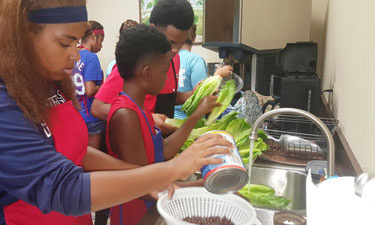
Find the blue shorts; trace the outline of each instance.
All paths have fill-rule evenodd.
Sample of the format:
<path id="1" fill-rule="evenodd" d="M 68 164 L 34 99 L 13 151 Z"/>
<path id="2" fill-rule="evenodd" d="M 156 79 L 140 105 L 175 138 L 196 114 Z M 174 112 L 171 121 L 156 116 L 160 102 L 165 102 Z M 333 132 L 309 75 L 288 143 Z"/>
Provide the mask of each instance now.
<path id="1" fill-rule="evenodd" d="M 96 120 L 98 121 L 86 122 L 86 123 L 88 130 L 88 134 L 100 134 L 105 132 L 106 128 L 106 122 L 101 120 Z"/>

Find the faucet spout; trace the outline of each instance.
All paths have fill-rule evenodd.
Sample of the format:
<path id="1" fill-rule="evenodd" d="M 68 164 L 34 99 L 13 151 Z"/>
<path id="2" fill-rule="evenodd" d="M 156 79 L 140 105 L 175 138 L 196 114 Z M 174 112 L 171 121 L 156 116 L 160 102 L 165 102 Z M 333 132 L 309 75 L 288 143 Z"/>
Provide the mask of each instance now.
<path id="1" fill-rule="evenodd" d="M 328 176 L 333 176 L 335 171 L 335 147 L 333 137 L 330 131 L 327 127 L 319 118 L 312 114 L 306 111 L 300 109 L 292 108 L 282 108 L 273 110 L 267 112 L 262 115 L 253 123 L 252 128 L 250 134 L 250 140 L 255 141 L 257 138 L 257 131 L 263 122 L 267 119 L 273 116 L 285 114 L 301 116 L 306 118 L 313 122 L 323 133 L 326 136 L 328 145 L 327 158 L 327 170 Z M 250 148 L 251 152 L 254 150 Z"/>

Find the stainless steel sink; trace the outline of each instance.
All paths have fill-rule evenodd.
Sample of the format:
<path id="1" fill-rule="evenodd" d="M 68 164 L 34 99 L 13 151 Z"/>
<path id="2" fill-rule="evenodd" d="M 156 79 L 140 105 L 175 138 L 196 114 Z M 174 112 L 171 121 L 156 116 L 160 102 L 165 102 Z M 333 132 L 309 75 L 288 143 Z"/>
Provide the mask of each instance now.
<path id="1" fill-rule="evenodd" d="M 289 207 L 291 211 L 296 211 L 303 215 L 306 208 L 306 174 L 296 171 L 286 170 L 282 169 L 268 168 L 253 166 L 252 171 L 250 182 L 252 184 L 259 184 L 266 185 L 275 189 L 275 195 L 279 196 L 283 196 L 291 200 Z"/>
<path id="2" fill-rule="evenodd" d="M 250 183 L 253 184 L 260 184 L 269 186 L 275 189 L 275 195 L 279 196 L 283 196 L 291 200 L 287 211 L 293 212 L 301 215 L 306 217 L 306 174 L 302 172 L 283 168 L 277 167 L 277 165 L 268 165 L 262 164 L 260 165 L 256 162 L 252 169 Z M 262 222 L 263 225 L 273 225 L 273 217 L 276 211 L 276 210 L 255 207 L 258 219 Z"/>
<path id="3" fill-rule="evenodd" d="M 302 172 L 279 167 L 276 165 L 270 165 L 260 164 L 256 162 L 252 168 L 252 172 L 250 182 L 252 184 L 260 184 L 269 186 L 275 189 L 275 195 L 279 196 L 283 196 L 291 200 L 288 211 L 294 212 L 306 217 L 306 174 Z M 276 210 L 255 207 L 257 214 L 258 219 L 261 221 L 262 225 L 273 225 L 273 217 Z M 165 222 L 160 216 L 155 224 L 156 225 L 165 225 Z M 201 178 L 201 175 L 198 173 L 189 178 L 188 180 L 195 180 Z"/>
<path id="4" fill-rule="evenodd" d="M 258 163 L 258 159 L 252 168 L 250 183 L 253 184 L 259 184 L 266 185 L 275 189 L 275 195 L 279 196 L 283 196 L 291 200 L 289 207 L 289 211 L 290 210 L 303 215 L 305 214 L 306 204 L 306 174 L 302 172 L 304 169 L 295 170 L 294 168 L 284 168 L 283 165 L 275 164 L 270 164 Z M 191 176 L 188 180 L 192 180 L 201 179 L 201 173 L 197 173 Z"/>

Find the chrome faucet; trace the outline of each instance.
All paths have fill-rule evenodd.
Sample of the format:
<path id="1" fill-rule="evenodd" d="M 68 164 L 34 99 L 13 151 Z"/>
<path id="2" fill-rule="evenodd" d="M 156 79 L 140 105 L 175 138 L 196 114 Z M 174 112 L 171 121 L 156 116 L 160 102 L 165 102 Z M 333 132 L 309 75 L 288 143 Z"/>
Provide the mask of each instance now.
<path id="1" fill-rule="evenodd" d="M 267 119 L 273 116 L 281 114 L 290 114 L 304 117 L 312 121 L 316 126 L 320 128 L 324 135 L 326 136 L 328 144 L 328 148 L 327 155 L 328 153 L 327 161 L 327 165 L 328 169 L 327 172 L 327 176 L 333 176 L 335 171 L 335 147 L 333 137 L 330 131 L 327 127 L 319 118 L 312 114 L 306 111 L 300 109 L 292 108 L 282 108 L 269 111 L 260 116 L 253 124 L 250 134 L 250 140 L 255 141 L 257 138 L 257 131 L 262 123 Z M 252 152 L 250 152 L 250 153 L 252 157 Z M 254 149 L 249 149 L 252 151 Z"/>

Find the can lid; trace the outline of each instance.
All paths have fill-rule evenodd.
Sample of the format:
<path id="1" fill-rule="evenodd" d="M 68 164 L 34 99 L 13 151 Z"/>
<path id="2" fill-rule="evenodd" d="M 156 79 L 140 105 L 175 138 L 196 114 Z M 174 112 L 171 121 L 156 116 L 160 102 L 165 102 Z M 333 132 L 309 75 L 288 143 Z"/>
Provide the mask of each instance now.
<path id="1" fill-rule="evenodd" d="M 241 189 L 247 184 L 249 179 L 247 171 L 236 168 L 225 168 L 225 169 L 217 171 L 206 178 L 204 184 L 205 188 L 210 192 L 216 194 L 223 194 L 232 193 L 237 191 Z"/>

